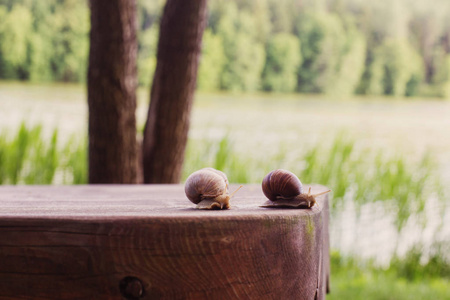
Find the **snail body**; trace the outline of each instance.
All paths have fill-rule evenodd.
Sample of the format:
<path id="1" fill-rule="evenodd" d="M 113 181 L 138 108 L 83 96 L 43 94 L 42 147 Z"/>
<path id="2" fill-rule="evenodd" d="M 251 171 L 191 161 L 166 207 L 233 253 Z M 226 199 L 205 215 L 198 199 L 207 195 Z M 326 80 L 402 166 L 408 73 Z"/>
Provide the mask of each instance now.
<path id="1" fill-rule="evenodd" d="M 197 209 L 227 209 L 230 207 L 229 200 L 235 194 L 229 195 L 228 186 L 228 180 L 224 172 L 211 168 L 205 168 L 192 173 L 187 179 L 185 185 L 185 191 L 186 195 L 190 201 L 197 205 Z"/>
<path id="2" fill-rule="evenodd" d="M 273 170 L 265 176 L 262 183 L 262 189 L 264 194 L 269 200 L 264 203 L 263 207 L 305 208 L 310 208 L 315 205 L 317 196 L 330 192 L 330 190 L 317 194 L 311 194 L 311 187 L 308 193 L 303 193 L 303 187 L 301 182 L 296 175 L 289 171 L 281 169 Z"/>

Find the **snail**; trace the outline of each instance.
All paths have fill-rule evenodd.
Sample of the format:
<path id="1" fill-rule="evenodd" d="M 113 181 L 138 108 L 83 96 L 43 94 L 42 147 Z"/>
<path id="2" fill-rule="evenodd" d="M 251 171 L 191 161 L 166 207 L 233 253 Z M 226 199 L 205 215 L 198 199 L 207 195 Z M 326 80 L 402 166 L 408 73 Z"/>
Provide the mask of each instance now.
<path id="1" fill-rule="evenodd" d="M 330 190 L 316 194 L 311 194 L 311 189 L 310 187 L 308 193 L 303 193 L 303 189 L 301 181 L 297 177 L 296 175 L 289 171 L 281 169 L 273 170 L 265 176 L 262 183 L 262 189 L 264 194 L 269 200 L 264 203 L 263 207 L 273 207 L 296 208 L 311 208 L 316 202 L 316 197 L 330 192 Z"/>
<path id="2" fill-rule="evenodd" d="M 197 205 L 197 209 L 226 209 L 230 208 L 229 200 L 242 186 L 239 187 L 236 191 L 229 195 L 228 188 L 228 180 L 224 172 L 211 168 L 205 168 L 192 173 L 187 179 L 185 185 L 185 191 L 186 195 L 190 201 Z"/>

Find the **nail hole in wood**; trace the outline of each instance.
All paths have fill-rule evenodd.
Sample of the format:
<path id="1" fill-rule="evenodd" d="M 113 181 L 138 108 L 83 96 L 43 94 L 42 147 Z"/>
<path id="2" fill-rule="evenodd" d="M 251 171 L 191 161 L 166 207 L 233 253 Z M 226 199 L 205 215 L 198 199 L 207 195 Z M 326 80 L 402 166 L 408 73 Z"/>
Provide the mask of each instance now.
<path id="1" fill-rule="evenodd" d="M 136 277 L 131 276 L 127 276 L 122 279 L 119 284 L 119 288 L 122 295 L 126 300 L 136 300 L 141 299 L 144 295 L 144 288 L 142 282 Z"/>

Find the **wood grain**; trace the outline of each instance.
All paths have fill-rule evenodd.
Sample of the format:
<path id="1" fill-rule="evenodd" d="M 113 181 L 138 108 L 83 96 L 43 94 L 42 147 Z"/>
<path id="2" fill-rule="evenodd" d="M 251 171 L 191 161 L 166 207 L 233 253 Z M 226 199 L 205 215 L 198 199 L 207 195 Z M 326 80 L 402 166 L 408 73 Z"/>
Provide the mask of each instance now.
<path id="1" fill-rule="evenodd" d="M 224 211 L 199 211 L 185 198 L 183 185 L 160 185 L 122 186 L 93 185 L 73 187 L 0 187 L 0 299 L 312 299 L 324 299 L 329 278 L 328 201 L 325 195 L 318 198 L 318 204 L 311 209 L 271 209 L 258 207 L 266 200 L 259 185 L 246 185 L 232 201 L 232 209 Z M 313 191 L 323 191 L 324 187 L 314 186 Z"/>
<path id="2" fill-rule="evenodd" d="M 198 68 L 201 54 L 203 33 L 208 20 L 207 7 L 208 0 L 187 1 L 183 0 L 167 0 L 161 19 L 157 55 L 157 61 L 152 84 L 149 109 L 143 137 L 143 157 L 144 183 L 179 183 L 180 181 L 185 153 L 197 79 Z"/>
<path id="3" fill-rule="evenodd" d="M 89 4 L 91 15 L 90 21 L 89 61 L 87 83 L 89 116 L 88 117 L 89 149 L 88 153 L 89 169 L 89 183 L 137 183 L 138 157 L 136 135 L 136 120 L 137 60 L 138 51 L 137 30 L 137 0 L 90 0 Z"/>

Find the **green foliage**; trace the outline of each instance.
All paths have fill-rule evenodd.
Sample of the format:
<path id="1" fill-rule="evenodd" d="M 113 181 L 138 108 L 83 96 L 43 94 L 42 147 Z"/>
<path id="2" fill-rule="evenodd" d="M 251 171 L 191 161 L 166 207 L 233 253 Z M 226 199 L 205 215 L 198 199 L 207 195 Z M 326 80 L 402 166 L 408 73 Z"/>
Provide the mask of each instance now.
<path id="1" fill-rule="evenodd" d="M 5 139 L 2 143 L 5 148 L 3 150 L 3 160 L 0 164 L 1 164 L 1 168 L 5 170 L 4 180 L 8 180 L 12 184 L 18 184 L 22 170 L 26 162 L 27 157 L 31 147 L 39 138 L 41 130 L 40 125 L 30 130 L 22 123 L 18 132 L 15 138 L 8 144 Z"/>
<path id="2" fill-rule="evenodd" d="M 272 28 L 273 33 L 291 33 L 294 28 L 294 23 L 295 17 L 294 13 L 295 9 L 295 2 L 291 0 L 268 0 L 268 8 L 270 12 L 270 17 Z"/>
<path id="3" fill-rule="evenodd" d="M 364 71 L 366 58 L 366 40 L 362 34 L 356 30 L 356 28 L 353 23 L 349 21 L 346 25 L 346 36 L 345 43 L 340 61 L 338 75 L 335 79 L 335 81 L 328 90 L 328 93 L 332 93 L 341 96 L 349 96 L 355 93 L 358 84 Z"/>
<path id="4" fill-rule="evenodd" d="M 29 76 L 30 81 L 49 81 L 53 79 L 54 75 L 52 72 L 50 61 L 52 60 L 52 53 L 51 48 L 47 45 L 48 41 L 43 35 L 36 34 L 32 34 L 30 37 Z"/>
<path id="5" fill-rule="evenodd" d="M 88 160 L 87 155 L 87 144 L 86 139 L 81 140 L 81 141 L 73 137 L 67 142 L 61 153 L 62 159 L 61 168 L 63 169 L 64 183 L 67 184 L 86 184 L 88 181 L 88 171 L 87 164 Z"/>
<path id="6" fill-rule="evenodd" d="M 296 89 L 297 83 L 296 75 L 302 59 L 300 49 L 300 43 L 297 37 L 293 35 L 284 33 L 281 33 L 276 35 L 269 41 L 266 52 L 266 63 L 263 75 L 263 86 L 265 90 L 280 92 L 292 92 Z"/>
<path id="7" fill-rule="evenodd" d="M 393 261 L 388 270 L 377 266 L 369 261 L 362 261 L 358 259 L 350 257 L 344 257 L 334 250 L 331 254 L 331 293 L 327 295 L 327 299 L 351 299 L 360 300 L 371 299 L 375 300 L 396 299 L 404 300 L 415 299 L 419 300 L 424 299 L 450 299 L 450 291 L 448 287 L 450 283 L 450 278 L 446 275 L 443 276 L 438 270 L 430 272 L 422 270 L 418 261 L 411 260 L 411 256 Z M 411 270 L 417 277 L 409 278 L 404 276 L 403 266 L 407 265 L 412 268 Z M 429 262 L 440 270 L 444 269 L 433 262 Z"/>
<path id="8" fill-rule="evenodd" d="M 265 45 L 271 37 L 271 32 L 276 29 L 272 27 L 276 26 L 271 22 L 275 19 L 271 17 L 272 10 L 268 0 L 261 0 L 257 1 L 247 1 L 248 8 L 252 13 L 255 19 L 255 33 L 257 41 Z M 277 1 L 281 7 L 280 2 L 281 1 L 277 0 Z"/>
<path id="9" fill-rule="evenodd" d="M 153 78 L 154 71 L 156 67 L 156 63 L 157 47 L 159 32 L 158 31 L 158 27 L 152 25 L 149 30 L 139 32 L 139 43 L 140 47 L 138 55 L 138 79 L 140 85 L 147 85 L 152 82 Z"/>
<path id="10" fill-rule="evenodd" d="M 51 62 L 54 58 L 54 51 L 53 47 L 54 39 L 54 35 L 56 34 L 51 11 L 53 11 L 57 5 L 55 0 L 50 0 L 48 1 L 32 1 L 31 9 L 33 16 L 33 20 L 34 26 L 33 30 L 30 34 L 29 69 L 29 80 L 34 81 L 44 81 L 59 80 L 54 73 Z"/>
<path id="11" fill-rule="evenodd" d="M 226 173 L 230 182 L 248 183 L 255 179 L 249 177 L 255 175 L 255 169 L 251 169 L 252 161 L 248 160 L 244 160 L 239 156 L 235 154 L 233 148 L 231 140 L 229 136 L 224 136 L 218 143 L 206 140 L 197 141 L 189 139 L 183 171 L 183 178 L 186 179 L 190 174 L 199 169 L 207 167 L 212 167 L 216 169 L 221 170 Z"/>
<path id="12" fill-rule="evenodd" d="M 446 17 L 450 11 L 447 0 L 435 0 L 431 6 L 427 0 L 399 0 L 392 3 L 388 1 L 322 0 L 257 0 L 211 0 L 209 2 L 208 25 L 204 36 L 203 51 L 198 76 L 198 89 L 205 90 L 257 91 L 262 90 L 285 92 L 325 93 L 337 97 L 349 96 L 354 93 L 372 95 L 450 97 L 449 63 L 447 58 L 450 54 L 450 24 Z M 0 0 L 0 79 L 15 79 L 37 81 L 64 81 L 83 82 L 86 77 L 88 50 L 89 14 L 88 1 L 66 0 Z M 156 62 L 156 53 L 159 25 L 165 0 L 149 1 L 139 0 L 137 5 L 138 21 L 138 80 L 140 85 L 151 85 Z M 300 59 L 300 64 L 295 71 L 297 79 L 293 79 L 292 70 Z M 298 44 L 294 39 L 300 39 L 301 49 L 297 52 Z"/>
<path id="13" fill-rule="evenodd" d="M 308 12 L 302 15 L 297 26 L 297 31 L 301 42 L 303 61 L 298 75 L 299 79 L 299 90 L 303 92 L 324 93 L 328 87 L 328 83 L 336 77 L 336 72 L 343 46 L 343 41 L 344 29 L 340 20 L 338 17 L 325 12 L 315 13 Z"/>
<path id="14" fill-rule="evenodd" d="M 153 0 L 155 1 L 138 0 L 138 38 L 138 79 L 139 85 L 146 86 L 152 84 L 154 71 L 156 67 L 156 60 L 159 31 L 159 25 L 160 17 L 165 1 L 166 0 Z"/>
<path id="15" fill-rule="evenodd" d="M 396 223 L 397 229 L 401 230 L 411 215 L 420 215 L 431 192 L 436 191 L 441 198 L 442 187 L 436 174 L 437 167 L 430 153 L 425 154 L 420 162 L 408 162 L 402 157 L 394 155 L 386 155 L 383 150 L 360 149 L 355 146 L 355 141 L 347 137 L 342 132 L 328 146 L 321 143 L 314 145 L 292 161 L 287 161 L 288 149 L 280 148 L 280 152 L 273 157 L 256 158 L 248 153 L 242 154 L 235 152 L 230 137 L 226 136 L 216 143 L 202 140 L 189 141 L 183 178 L 198 169 L 212 166 L 225 172 L 229 177 L 229 182 L 240 183 L 259 183 L 266 173 L 273 169 L 286 167 L 299 176 L 303 182 L 317 182 L 330 187 L 333 191 L 332 207 L 337 210 L 342 204 L 346 195 L 353 194 L 355 203 L 359 205 L 370 202 L 381 201 L 389 202 L 390 208 L 397 216 Z"/>
<path id="16" fill-rule="evenodd" d="M 435 90 L 437 95 L 438 96 L 446 98 L 450 98 L 450 54 L 445 54 L 439 53 L 436 57 L 435 67 L 436 71 L 435 75 L 434 75 L 432 84 L 435 86 Z"/>
<path id="17" fill-rule="evenodd" d="M 406 41 L 398 39 L 387 39 L 383 44 L 370 53 L 370 61 L 359 87 L 359 93 L 366 94 L 374 94 L 378 95 L 383 94 L 397 96 L 416 96 L 419 91 L 419 87 L 423 79 L 423 68 L 421 58 L 410 44 Z"/>
<path id="18" fill-rule="evenodd" d="M 299 86 L 300 91 L 304 92 L 325 93 L 336 95 L 349 95 L 353 93 L 364 69 L 366 46 L 365 38 L 357 31 L 355 26 L 351 20 L 343 20 L 334 14 L 322 12 L 309 12 L 302 15 L 298 24 L 297 29 L 302 45 L 302 52 L 304 60 L 298 74 Z"/>
<path id="19" fill-rule="evenodd" d="M 41 136 L 40 131 L 40 127 L 37 127 L 39 131 L 33 134 L 34 143 L 28 156 L 29 161 L 33 162 L 33 166 L 23 175 L 25 184 L 51 184 L 55 175 L 59 162 L 59 154 L 57 150 L 57 138 L 58 134 L 56 129 L 51 137 L 48 147 L 46 142 Z"/>
<path id="20" fill-rule="evenodd" d="M 377 56 L 376 58 L 374 51 L 368 50 L 366 58 L 366 66 L 364 72 L 358 85 L 356 88 L 356 94 L 375 95 L 382 95 L 384 91 L 383 90 L 382 80 L 383 76 L 383 67 L 382 60 Z"/>
<path id="21" fill-rule="evenodd" d="M 42 129 L 40 125 L 29 128 L 23 122 L 17 133 L 14 134 L 13 138 L 8 137 L 4 130 L 0 135 L 0 184 L 51 184 L 55 182 L 55 178 L 58 174 L 64 178 L 64 183 L 71 184 L 81 184 L 87 182 L 87 170 L 86 143 L 81 143 L 73 138 L 67 143 L 63 150 L 58 149 L 58 131 L 55 129 L 49 140 L 42 135 Z"/>
<path id="22" fill-rule="evenodd" d="M 442 192 L 442 187 L 435 174 L 436 164 L 432 159 L 431 153 L 426 153 L 421 161 L 413 163 L 400 156 L 386 154 L 383 150 L 361 149 L 355 148 L 355 142 L 342 134 L 335 139 L 328 148 L 323 146 L 312 147 L 303 157 L 306 166 L 297 172 L 305 182 L 319 182 L 330 187 L 333 191 L 333 207 L 339 206 L 345 195 L 350 192 L 354 193 L 354 201 L 358 204 L 379 201 L 389 201 L 391 208 L 397 215 L 396 224 L 399 231 L 411 215 L 420 214 L 429 195 L 433 191 Z"/>
<path id="23" fill-rule="evenodd" d="M 383 91 L 385 95 L 403 96 L 410 94 L 413 89 L 410 85 L 407 91 L 408 83 L 411 85 L 414 82 L 420 82 L 419 78 L 423 72 L 420 57 L 407 41 L 397 40 L 387 40 L 378 50 L 378 58 L 381 62 L 384 71 L 382 80 L 383 84 Z"/>
<path id="24" fill-rule="evenodd" d="M 32 28 L 32 16 L 29 10 L 25 7 L 19 4 L 20 5 L 14 5 L 12 9 L 9 13 L 5 14 L 6 11 L 0 12 L 0 15 L 5 15 L 0 26 L 0 35 L 1 39 L 0 46 L 0 51 L 3 63 L 3 67 L 2 68 L 5 73 L 0 77 L 8 78 L 6 77 L 24 79 L 28 76 L 27 71 L 28 55 L 30 39 L 30 35 Z"/>
<path id="25" fill-rule="evenodd" d="M 198 74 L 198 88 L 202 90 L 218 90 L 220 87 L 220 78 L 225 62 L 225 57 L 223 43 L 221 37 L 213 34 L 208 28 L 203 35 L 203 46 L 201 59 Z"/>
<path id="26" fill-rule="evenodd" d="M 138 20 L 138 29 L 144 31 L 151 28 L 151 27 L 156 26 L 160 19 L 161 14 L 165 4 L 166 0 L 156 0 L 152 1 L 144 0 L 137 0 Z"/>
<path id="27" fill-rule="evenodd" d="M 88 47 L 89 15 L 86 3 L 74 0 L 65 0 L 63 1 L 19 1 L 10 7 L 8 12 L 5 6 L 0 6 L 0 15 L 5 15 L 5 20 L 0 26 L 0 78 L 25 79 L 39 81 L 55 79 L 61 81 L 83 81 L 86 75 Z"/>
<path id="28" fill-rule="evenodd" d="M 57 79 L 64 81 L 85 81 L 87 67 L 88 47 L 89 17 L 88 8 L 84 2 L 76 0 L 64 0 L 61 5 L 55 6 L 55 12 L 51 21 L 51 26 L 56 29 L 57 34 L 53 38 L 53 49 L 51 65 Z"/>
<path id="29" fill-rule="evenodd" d="M 254 17 L 248 12 L 238 10 L 237 5 L 233 2 L 227 2 L 225 9 L 226 13 L 221 18 L 218 23 L 217 35 L 219 35 L 223 41 L 226 60 L 223 71 L 221 75 L 221 88 L 234 91 L 252 91 L 257 90 L 260 86 L 260 80 L 264 63 L 265 54 L 263 45 L 259 43 L 255 34 L 256 24 Z"/>
<path id="30" fill-rule="evenodd" d="M 419 280 L 426 278 L 440 277 L 450 280 L 450 259 L 449 255 L 450 245 L 443 243 L 437 243 L 432 246 L 428 258 L 425 253 L 424 247 L 420 245 L 416 245 L 406 252 L 407 253 L 401 257 L 397 255 L 392 258 L 389 269 L 393 272 L 396 272 L 398 275 L 411 281 Z"/>
<path id="31" fill-rule="evenodd" d="M 341 134 L 335 138 L 331 145 L 327 148 L 319 145 L 310 148 L 304 155 L 302 159 L 305 163 L 303 169 L 295 171 L 300 174 L 300 178 L 306 182 L 319 182 L 332 188 L 334 197 L 339 200 L 333 202 L 333 205 L 337 205 L 340 200 L 345 196 L 355 179 L 357 171 L 365 171 L 368 166 L 362 167 L 364 165 L 359 158 L 355 156 L 354 141 L 347 139 Z"/>

